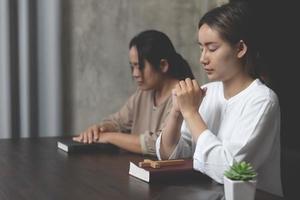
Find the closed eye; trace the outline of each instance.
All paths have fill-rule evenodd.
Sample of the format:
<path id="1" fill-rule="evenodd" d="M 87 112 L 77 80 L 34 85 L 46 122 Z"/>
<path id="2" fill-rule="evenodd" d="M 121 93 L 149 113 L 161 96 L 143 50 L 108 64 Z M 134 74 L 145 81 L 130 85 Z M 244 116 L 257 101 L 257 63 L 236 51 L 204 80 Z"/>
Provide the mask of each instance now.
<path id="1" fill-rule="evenodd" d="M 211 44 L 207 46 L 208 50 L 211 52 L 213 52 L 217 50 L 218 48 L 218 46 L 213 44 Z"/>
<path id="2" fill-rule="evenodd" d="M 137 63 L 129 63 L 131 69 L 132 68 L 139 68 L 139 64 Z"/>

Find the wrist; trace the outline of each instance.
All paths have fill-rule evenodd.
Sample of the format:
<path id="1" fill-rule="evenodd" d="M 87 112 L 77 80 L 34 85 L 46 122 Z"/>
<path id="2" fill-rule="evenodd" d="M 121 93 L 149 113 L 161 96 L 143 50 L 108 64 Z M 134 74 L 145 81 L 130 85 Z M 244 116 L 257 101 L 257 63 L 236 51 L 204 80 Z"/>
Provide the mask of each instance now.
<path id="1" fill-rule="evenodd" d="M 193 119 L 198 118 L 199 114 L 200 115 L 198 111 L 194 111 L 192 112 L 187 112 L 182 114 L 184 119 L 187 120 L 189 120 Z"/>
<path id="2" fill-rule="evenodd" d="M 170 115 L 172 117 L 175 119 L 179 119 L 177 120 L 182 119 L 183 119 L 182 113 L 179 111 L 175 110 L 171 110 Z"/>
<path id="3" fill-rule="evenodd" d="M 102 142 L 108 143 L 112 143 L 112 142 L 114 139 L 114 133 L 112 132 L 103 132 L 105 133 L 101 133 L 100 137 L 100 141 L 102 138 Z"/>
<path id="4" fill-rule="evenodd" d="M 207 125 L 206 124 L 202 118 L 202 116 L 197 112 L 193 112 L 191 113 L 186 113 L 186 115 L 184 115 L 184 118 L 186 121 L 191 133 L 192 133 L 192 138 L 193 136 L 194 141 L 197 141 L 199 136 L 207 129 Z"/>

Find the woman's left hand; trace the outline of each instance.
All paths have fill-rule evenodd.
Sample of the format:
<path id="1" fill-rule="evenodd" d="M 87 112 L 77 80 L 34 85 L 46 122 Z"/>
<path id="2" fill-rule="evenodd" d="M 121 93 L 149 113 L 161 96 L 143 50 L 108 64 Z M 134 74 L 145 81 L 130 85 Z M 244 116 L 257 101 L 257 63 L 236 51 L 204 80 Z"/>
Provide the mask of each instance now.
<path id="1" fill-rule="evenodd" d="M 202 89 L 198 84 L 196 80 L 192 80 L 189 78 L 186 79 L 181 81 L 176 85 L 175 90 L 177 103 L 184 118 L 186 118 L 192 115 L 197 114 L 198 114 L 199 107 L 204 97 L 206 92 L 206 88 Z"/>

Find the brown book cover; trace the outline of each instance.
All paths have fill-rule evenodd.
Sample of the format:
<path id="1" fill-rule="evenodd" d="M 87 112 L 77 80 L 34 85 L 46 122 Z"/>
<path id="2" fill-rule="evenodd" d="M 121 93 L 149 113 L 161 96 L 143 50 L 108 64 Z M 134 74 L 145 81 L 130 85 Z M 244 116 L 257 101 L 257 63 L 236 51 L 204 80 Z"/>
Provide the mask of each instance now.
<path id="1" fill-rule="evenodd" d="M 196 171 L 193 169 L 193 160 L 191 159 L 187 159 L 189 160 L 184 160 L 184 163 L 179 165 L 164 166 L 160 168 L 144 167 L 139 167 L 138 163 L 134 162 L 130 162 L 129 169 L 129 174 L 134 177 L 144 181 L 147 182 L 155 182 L 160 181 L 158 182 L 167 181 L 172 181 L 175 179 L 179 180 L 182 179 L 194 178 L 198 176 L 202 176 L 204 175 L 200 172 Z"/>

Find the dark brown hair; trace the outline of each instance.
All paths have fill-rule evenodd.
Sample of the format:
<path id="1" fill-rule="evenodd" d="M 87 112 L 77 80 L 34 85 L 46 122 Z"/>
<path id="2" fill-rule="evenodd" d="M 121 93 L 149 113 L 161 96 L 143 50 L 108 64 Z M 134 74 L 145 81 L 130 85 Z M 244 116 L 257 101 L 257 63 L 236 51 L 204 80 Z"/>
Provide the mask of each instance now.
<path id="1" fill-rule="evenodd" d="M 167 60 L 169 65 L 169 69 L 167 73 L 170 76 L 179 80 L 184 80 L 185 78 L 189 78 L 193 79 L 194 77 L 191 69 L 189 64 L 181 55 L 177 53 L 171 41 L 167 35 L 159 31 L 155 30 L 147 30 L 140 33 L 133 38 L 132 39 L 129 44 L 129 48 L 136 47 L 138 54 L 139 67 L 142 71 L 144 69 L 144 65 L 145 59 L 153 66 L 155 70 L 160 71 L 160 63 L 162 59 Z"/>
<path id="2" fill-rule="evenodd" d="M 234 1 L 215 8 L 205 14 L 200 20 L 198 26 L 199 30 L 203 23 L 207 25 L 218 32 L 222 39 L 226 41 L 233 46 L 237 44 L 242 40 L 247 46 L 247 51 L 246 56 L 244 60 L 245 64 L 245 70 L 254 78 L 260 78 L 264 83 L 266 80 L 266 75 L 263 66 L 263 61 L 260 54 L 258 44 L 257 35 L 258 31 L 255 27 L 255 23 L 253 10 L 251 6 L 247 3 L 243 1 Z"/>

